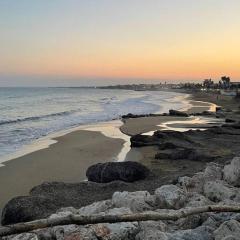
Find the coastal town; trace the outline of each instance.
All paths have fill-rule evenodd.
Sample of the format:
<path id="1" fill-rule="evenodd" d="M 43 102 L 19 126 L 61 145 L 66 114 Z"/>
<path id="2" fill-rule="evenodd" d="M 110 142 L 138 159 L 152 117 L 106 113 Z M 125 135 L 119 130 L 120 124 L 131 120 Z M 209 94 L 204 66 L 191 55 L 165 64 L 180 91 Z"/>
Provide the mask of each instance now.
<path id="1" fill-rule="evenodd" d="M 188 91 L 186 90 L 193 91 L 214 92 L 223 95 L 236 96 L 239 94 L 238 92 L 240 88 L 240 82 L 235 82 L 231 81 L 230 77 L 224 76 L 219 80 L 214 81 L 210 78 L 208 79 L 204 79 L 202 82 L 198 83 L 194 82 L 178 83 L 169 83 L 167 82 L 155 84 L 135 84 L 119 85 L 103 86 L 98 88 L 105 89 L 122 89 L 126 90 L 145 91 L 156 91 L 167 90 L 182 91 L 180 90 Z"/>

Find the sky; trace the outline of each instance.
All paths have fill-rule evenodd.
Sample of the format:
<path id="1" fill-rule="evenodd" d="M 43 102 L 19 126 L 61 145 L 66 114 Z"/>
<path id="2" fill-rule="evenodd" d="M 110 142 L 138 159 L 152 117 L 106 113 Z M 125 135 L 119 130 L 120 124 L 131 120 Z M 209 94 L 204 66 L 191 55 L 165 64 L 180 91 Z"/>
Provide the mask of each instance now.
<path id="1" fill-rule="evenodd" d="M 174 82 L 185 81 L 200 81 L 205 78 L 219 79 L 223 75 L 229 75 L 234 82 L 240 80 L 240 0 L 203 0 L 199 1 L 187 0 L 34 0 L 0 0 L 0 86 L 60 86 L 103 85 L 107 84 L 170 81 Z"/>

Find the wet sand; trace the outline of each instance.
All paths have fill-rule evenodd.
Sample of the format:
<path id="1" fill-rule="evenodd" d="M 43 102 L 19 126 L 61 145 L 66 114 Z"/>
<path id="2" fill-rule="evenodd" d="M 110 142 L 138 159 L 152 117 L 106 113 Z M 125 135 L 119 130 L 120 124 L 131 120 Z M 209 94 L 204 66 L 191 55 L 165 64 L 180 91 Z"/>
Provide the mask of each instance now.
<path id="1" fill-rule="evenodd" d="M 182 121 L 182 124 L 175 124 L 175 127 L 180 127 L 178 128 L 185 127 L 184 122 L 189 120 L 190 119 L 185 117 L 165 116 L 156 116 L 152 117 L 146 117 L 125 119 L 123 124 L 120 128 L 122 132 L 130 136 L 137 135 L 135 134 L 140 134 L 152 131 L 155 131 L 159 129 L 162 129 L 161 125 L 165 123 L 171 121 L 172 122 L 178 121 Z M 191 113 L 196 113 L 209 110 L 215 110 L 215 105 L 205 102 L 191 100 L 189 101 L 190 105 L 189 109 L 181 109 L 184 111 L 190 114 Z M 195 126 L 197 126 L 195 122 Z"/>
<path id="2" fill-rule="evenodd" d="M 146 117 L 130 119 L 126 119 L 124 125 L 120 129 L 126 134 L 131 136 L 133 135 L 146 133 L 148 135 L 152 135 L 154 131 L 162 129 L 178 130 L 179 131 L 186 128 L 205 128 L 209 125 L 205 122 L 211 120 L 202 118 L 198 119 L 198 117 L 189 118 L 185 117 L 165 116 L 156 116 L 154 117 Z M 181 172 L 185 172 L 186 175 L 195 172 L 200 171 L 205 167 L 205 163 L 201 162 L 194 162 L 186 160 L 182 160 L 180 166 L 178 161 L 170 160 L 162 160 L 160 161 L 155 159 L 155 155 L 159 148 L 152 146 L 149 147 L 133 148 L 127 153 L 126 160 L 131 160 L 133 156 L 137 156 L 138 161 L 146 166 L 154 173 L 158 176 L 172 176 L 177 175 Z M 189 109 L 181 109 L 190 114 L 205 111 L 215 111 L 215 105 L 207 102 L 200 101 L 194 101 L 191 95 L 189 101 L 190 106 Z M 192 166 L 191 170 L 187 171 L 189 165 Z"/>
<path id="3" fill-rule="evenodd" d="M 124 143 L 124 140 L 115 138 L 110 138 L 97 131 L 93 131 L 79 130 L 57 138 L 56 137 L 57 143 L 50 146 L 49 147 L 3 163 L 6 166 L 0 167 L 0 209 L 13 197 L 24 195 L 28 195 L 30 189 L 35 186 L 40 184 L 45 181 L 79 182 L 85 179 L 86 169 L 91 165 L 100 162 L 112 161 L 120 152 Z"/>

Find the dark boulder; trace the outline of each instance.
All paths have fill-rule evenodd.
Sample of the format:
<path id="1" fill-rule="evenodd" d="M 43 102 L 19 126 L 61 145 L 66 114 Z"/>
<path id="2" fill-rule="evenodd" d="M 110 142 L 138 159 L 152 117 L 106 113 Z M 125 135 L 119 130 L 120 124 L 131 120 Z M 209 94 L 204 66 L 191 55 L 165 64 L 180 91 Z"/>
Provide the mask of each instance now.
<path id="1" fill-rule="evenodd" d="M 135 114 L 129 113 L 125 115 L 122 115 L 122 119 L 136 118 L 149 117 L 166 116 L 163 114 L 151 114 L 153 113 L 147 114 Z"/>
<path id="2" fill-rule="evenodd" d="M 132 147 L 137 147 L 148 146 L 157 145 L 159 144 L 159 140 L 158 137 L 138 134 L 136 135 L 135 135 L 130 138 L 131 146 Z"/>
<path id="3" fill-rule="evenodd" d="M 198 116 L 214 116 L 215 118 L 216 114 L 215 112 L 207 111 L 202 111 L 204 112 L 196 113 L 195 113 L 191 115 Z"/>
<path id="4" fill-rule="evenodd" d="M 115 191 L 127 191 L 131 189 L 130 183 L 126 183 L 121 181 L 117 181 L 105 184 L 90 182 L 84 181 L 86 182 L 74 183 L 52 182 L 47 182 L 37 186 L 32 189 L 29 196 L 16 197 L 11 200 L 7 203 L 3 209 L 1 221 L 2 225 L 7 225 L 16 223 L 30 221 L 45 218 L 54 213 L 60 208 L 69 207 L 80 208 L 87 205 L 91 204 L 94 202 L 103 200 L 110 199 Z"/>
<path id="5" fill-rule="evenodd" d="M 236 122 L 236 120 L 228 118 L 226 118 L 225 121 L 227 123 L 232 123 Z"/>
<path id="6" fill-rule="evenodd" d="M 169 109 L 169 115 L 172 116 L 186 117 L 190 116 L 188 114 L 184 112 L 171 109 L 170 111 Z"/>
<path id="7" fill-rule="evenodd" d="M 204 111 L 200 114 L 203 116 L 215 116 L 217 115 L 213 112 L 209 111 Z"/>
<path id="8" fill-rule="evenodd" d="M 22 197 L 18 197 L 14 198 L 7 203 L 3 210 L 2 215 L 2 222 L 1 220 L 2 225 L 12 224 L 20 222 L 24 222 L 31 221 L 37 217 L 35 216 L 41 216 L 41 218 L 44 218 L 48 216 L 49 209 L 52 212 L 56 212 L 59 207 L 53 199 L 50 199 L 43 196 L 20 196 Z"/>
<path id="9" fill-rule="evenodd" d="M 150 172 L 146 167 L 139 163 L 130 161 L 126 161 L 128 162 L 114 162 L 100 163 L 93 165 L 89 167 L 86 173 L 86 175 L 89 181 L 91 181 L 99 183 L 105 183 L 114 181 L 119 180 L 126 182 L 133 182 L 139 180 L 144 179 L 148 176 Z"/>
<path id="10" fill-rule="evenodd" d="M 144 114 L 138 115 L 130 113 L 129 113 L 125 115 L 122 115 L 122 119 L 136 118 L 144 117 L 148 116 Z"/>

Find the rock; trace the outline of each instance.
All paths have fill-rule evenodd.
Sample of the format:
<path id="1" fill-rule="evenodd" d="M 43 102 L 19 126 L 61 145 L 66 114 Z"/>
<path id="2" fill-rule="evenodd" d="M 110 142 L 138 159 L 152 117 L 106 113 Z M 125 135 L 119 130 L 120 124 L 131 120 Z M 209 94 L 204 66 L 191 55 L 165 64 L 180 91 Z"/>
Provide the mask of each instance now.
<path id="1" fill-rule="evenodd" d="M 136 118 L 149 117 L 162 116 L 165 114 L 135 114 L 129 113 L 125 115 L 122 115 L 121 118 L 123 119 Z"/>
<path id="2" fill-rule="evenodd" d="M 140 115 L 131 114 L 133 113 L 129 113 L 127 114 L 122 116 L 123 119 L 136 118 L 140 117 L 138 116 Z"/>
<path id="3" fill-rule="evenodd" d="M 214 240 L 212 233 L 213 229 L 206 226 L 200 226 L 200 227 L 193 229 L 178 231 L 177 231 L 169 236 L 168 240 Z"/>
<path id="4" fill-rule="evenodd" d="M 223 171 L 224 173 L 224 180 L 226 180 L 229 184 L 240 187 L 240 157 L 236 157 L 234 158 L 233 158 L 230 164 L 225 166 Z"/>
<path id="5" fill-rule="evenodd" d="M 225 222 L 222 224 L 220 226 L 217 230 L 214 231 L 214 234 L 215 240 L 238 239 L 239 239 L 240 235 L 240 223 L 235 220 L 231 220 L 226 222 Z"/>
<path id="6" fill-rule="evenodd" d="M 121 207 L 119 208 L 115 208 L 109 209 L 102 214 L 116 215 L 131 214 L 132 212 L 130 208 L 125 207 Z"/>
<path id="7" fill-rule="evenodd" d="M 226 182 L 219 180 L 215 180 L 217 181 L 210 181 L 205 183 L 204 188 L 204 193 L 206 197 L 215 202 L 219 202 L 228 199 L 233 200 L 237 197 L 238 189 L 234 188 L 226 183 Z"/>
<path id="8" fill-rule="evenodd" d="M 185 207 L 197 207 L 209 205 L 213 204 L 209 199 L 202 195 L 197 193 L 191 193 L 193 194 L 189 194 L 187 199 L 186 202 Z"/>
<path id="9" fill-rule="evenodd" d="M 186 177 L 179 177 L 178 180 L 179 185 L 187 190 L 188 192 L 192 192 L 203 193 L 204 179 L 204 173 L 200 172 L 195 174 L 194 175 L 191 179 L 191 177 L 184 176 Z"/>
<path id="10" fill-rule="evenodd" d="M 103 200 L 105 201 L 94 202 L 94 203 L 81 208 L 80 209 L 76 209 L 72 207 L 64 208 L 59 209 L 56 213 L 51 215 L 50 218 L 54 218 L 67 216 L 72 214 L 87 215 L 98 214 L 106 211 L 113 207 L 112 201 L 110 200 Z"/>
<path id="11" fill-rule="evenodd" d="M 201 194 L 203 193 L 203 189 L 205 182 L 209 181 L 220 180 L 222 179 L 222 167 L 218 164 L 211 162 L 209 163 L 208 163 L 204 171 L 205 172 L 201 172 L 194 174 L 192 178 L 190 177 L 179 177 L 178 180 L 179 185 L 185 188 L 189 192 L 196 192 Z"/>
<path id="12" fill-rule="evenodd" d="M 26 196 L 27 197 L 17 197 L 9 201 L 4 208 L 2 214 L 2 225 L 12 224 L 20 222 L 25 222 L 33 220 L 36 216 L 41 216 L 46 219 L 49 210 L 53 211 L 51 212 L 56 212 L 58 208 L 54 201 L 45 197 L 39 196 L 30 197 Z"/>
<path id="13" fill-rule="evenodd" d="M 96 214 L 107 211 L 108 210 L 113 207 L 112 201 L 110 200 L 103 200 L 105 201 L 95 202 L 93 204 L 83 207 L 78 210 L 77 209 L 77 214 L 84 215 L 89 215 Z"/>
<path id="14" fill-rule="evenodd" d="M 208 216 L 208 214 L 206 213 L 201 213 L 203 214 L 198 214 L 186 217 L 187 218 L 182 218 L 176 221 L 175 223 L 178 227 L 178 229 L 192 229 L 200 226 L 203 222 L 207 220 Z M 187 197 L 186 203 L 185 203 L 184 207 L 199 207 L 208 205 L 212 204 L 212 202 L 204 196 L 197 193 L 189 193 Z"/>
<path id="15" fill-rule="evenodd" d="M 104 224 L 100 224 L 92 225 L 91 227 L 94 231 L 97 238 L 97 239 L 106 240 L 134 240 L 136 235 L 139 231 L 139 226 L 137 222 L 133 222 L 129 223 L 127 222 L 121 222 L 123 223 L 118 223 L 110 224 L 106 223 Z"/>
<path id="16" fill-rule="evenodd" d="M 109 199 L 111 198 L 113 193 L 118 189 L 120 191 L 129 190 L 129 185 L 124 182 L 116 181 L 109 183 L 103 184 L 91 182 L 69 183 L 54 182 L 50 183 L 44 183 L 38 186 L 34 187 L 31 191 L 29 196 L 16 197 L 9 201 L 5 206 L 2 212 L 2 225 L 12 224 L 20 222 L 25 222 L 48 217 L 59 209 L 71 206 L 77 209 L 90 204 L 94 202 Z"/>
<path id="17" fill-rule="evenodd" d="M 225 120 L 226 123 L 232 123 L 236 122 L 236 120 L 227 118 Z"/>
<path id="18" fill-rule="evenodd" d="M 216 113 L 209 111 L 204 111 L 200 114 L 203 116 L 215 116 L 216 114 Z"/>
<path id="19" fill-rule="evenodd" d="M 169 240 L 168 236 L 169 235 L 161 231 L 157 230 L 148 230 L 146 231 L 140 231 L 136 236 L 135 240 Z"/>
<path id="20" fill-rule="evenodd" d="M 194 113 L 190 115 L 197 116 L 203 116 L 212 117 L 216 117 L 216 113 L 211 111 L 205 111 L 198 113 Z"/>
<path id="21" fill-rule="evenodd" d="M 215 156 L 202 152 L 204 151 L 199 151 L 195 149 L 185 148 L 174 148 L 176 149 L 167 150 L 158 152 L 155 156 L 155 159 L 167 159 L 176 160 L 180 160 L 185 159 L 183 160 L 200 161 L 209 161 L 214 160 Z"/>
<path id="22" fill-rule="evenodd" d="M 135 239 L 138 240 L 143 240 L 141 239 L 148 240 L 158 240 L 158 239 L 162 240 L 166 239 L 167 240 L 167 237 L 165 233 L 163 233 L 167 231 L 167 225 L 162 221 L 142 221 L 144 222 L 139 222 L 140 231 L 137 235 Z"/>
<path id="23" fill-rule="evenodd" d="M 131 146 L 132 147 L 139 147 L 148 146 L 159 145 L 159 139 L 155 137 L 146 135 L 136 134 L 138 135 L 135 135 L 130 138 Z"/>
<path id="24" fill-rule="evenodd" d="M 186 195 L 184 191 L 178 187 L 174 185 L 165 185 L 155 190 L 155 192 L 156 202 L 159 208 L 176 209 L 178 209 L 182 207 L 185 203 L 186 199 Z"/>
<path id="25" fill-rule="evenodd" d="M 127 162 L 114 162 L 100 163 L 90 166 L 87 170 L 86 175 L 89 181 L 91 181 L 101 183 L 105 183 L 114 181 L 119 180 L 127 182 L 133 182 L 139 180 L 144 179 L 148 176 L 150 172 L 146 167 L 141 164 L 137 162 L 125 161 Z"/>
<path id="26" fill-rule="evenodd" d="M 202 223 L 202 226 L 206 226 L 209 227 L 214 230 L 218 228 L 219 227 L 221 223 L 218 222 L 220 221 L 218 221 L 213 217 L 210 215 L 211 216 L 207 218 L 207 220 Z"/>
<path id="27" fill-rule="evenodd" d="M 173 109 L 169 110 L 169 115 L 172 116 L 186 117 L 190 117 L 189 116 L 187 113 L 175 110 L 171 110 Z"/>
<path id="28" fill-rule="evenodd" d="M 177 147 L 180 147 L 175 144 L 171 142 L 164 142 L 166 143 L 159 144 L 158 148 L 159 146 L 159 150 L 174 149 L 179 148 Z"/>
<path id="29" fill-rule="evenodd" d="M 218 164 L 213 162 L 209 162 L 211 163 L 208 163 L 206 167 L 204 172 L 204 176 L 203 176 L 205 180 L 206 181 L 221 180 L 223 176 L 222 168 L 223 167 Z"/>
<path id="30" fill-rule="evenodd" d="M 155 204 L 154 197 L 149 194 L 149 192 L 145 191 L 129 192 L 123 191 L 125 192 L 116 192 L 114 193 L 112 198 L 112 202 L 115 207 L 125 207 L 129 208 L 134 212 L 139 212 L 143 211 L 152 210 Z"/>
<path id="31" fill-rule="evenodd" d="M 23 234 L 19 234 L 14 236 L 3 237 L 3 240 L 39 240 L 39 239 L 36 234 L 32 233 L 21 233 Z"/>
<path id="32" fill-rule="evenodd" d="M 64 226 L 57 226 L 50 229 L 50 232 L 54 233 L 52 238 L 50 239 L 53 240 L 53 239 L 60 240 L 83 240 L 81 239 L 88 240 L 98 240 L 98 239 L 93 229 L 89 226 L 68 225 L 67 225 L 62 225 Z M 43 234 L 41 239 L 47 240 L 46 239 L 45 234 Z"/>

